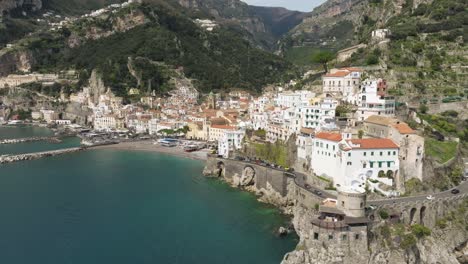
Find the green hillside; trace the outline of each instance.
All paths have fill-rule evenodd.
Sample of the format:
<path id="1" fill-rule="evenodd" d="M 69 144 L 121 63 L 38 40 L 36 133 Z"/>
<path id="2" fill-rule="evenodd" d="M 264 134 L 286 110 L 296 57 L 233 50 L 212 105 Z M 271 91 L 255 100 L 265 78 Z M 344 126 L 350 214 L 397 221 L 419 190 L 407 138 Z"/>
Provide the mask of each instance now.
<path id="1" fill-rule="evenodd" d="M 181 13 L 179 7 L 155 1 L 151 4 L 134 5 L 116 14 L 78 22 L 59 33 L 44 34 L 32 41 L 27 47 L 35 54 L 36 63 L 33 67 L 38 70 L 49 71 L 71 68 L 79 69 L 84 80 L 94 68 L 103 74 L 105 83 L 120 95 L 125 95 L 129 88 L 136 87 L 144 92 L 153 89 L 161 93 L 165 92 L 172 69 L 182 66 L 186 76 L 197 80 L 198 88 L 204 91 L 232 88 L 243 88 L 257 91 L 266 84 L 286 80 L 295 75 L 294 66 L 277 56 L 253 47 L 244 37 L 243 32 L 225 26 L 219 27 L 212 32 L 205 31 Z M 66 44 L 70 36 L 83 36 L 89 28 L 97 28 L 103 32 L 110 31 L 118 20 L 129 15 L 142 13 L 148 22 L 132 29 L 95 40 L 88 40 L 76 48 L 68 48 Z M 128 66 L 129 58 L 133 58 L 132 65 L 141 81 L 138 87 L 136 79 L 130 72 Z"/>

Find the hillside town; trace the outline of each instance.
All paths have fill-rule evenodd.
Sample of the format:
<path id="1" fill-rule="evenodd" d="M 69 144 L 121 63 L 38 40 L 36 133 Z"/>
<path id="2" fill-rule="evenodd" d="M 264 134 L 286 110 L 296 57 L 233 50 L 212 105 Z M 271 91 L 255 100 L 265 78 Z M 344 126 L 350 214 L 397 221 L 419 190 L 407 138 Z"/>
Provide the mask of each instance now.
<path id="1" fill-rule="evenodd" d="M 331 188 L 348 187 L 361 190 L 371 190 L 386 196 L 397 196 L 403 191 L 404 182 L 414 177 L 423 181 L 424 139 L 406 123 L 396 119 L 396 101 L 389 93 L 385 79 L 369 78 L 363 79 L 363 69 L 351 67 L 331 70 L 322 76 L 322 93 L 317 93 L 307 90 L 294 90 L 289 87 L 272 87 L 255 96 L 243 90 L 236 90 L 223 94 L 210 93 L 205 95 L 200 94 L 188 78 L 173 78 L 174 88 L 166 98 L 153 94 L 141 96 L 139 103 L 125 104 L 123 98 L 115 96 L 110 89 L 101 88 L 101 93 L 88 86 L 60 101 L 84 110 L 80 116 L 69 111 L 61 112 L 45 108 L 31 112 L 31 118 L 36 122 L 66 126 L 85 131 L 93 130 L 91 136 L 118 135 L 128 138 L 128 135 L 146 135 L 153 138 L 183 138 L 196 142 L 191 151 L 211 145 L 212 152 L 225 158 L 242 158 L 253 159 L 262 157 L 246 153 L 248 143 L 263 144 L 285 144 L 293 139 L 296 146 L 294 162 L 286 165 L 269 162 L 272 166 L 289 166 L 308 175 L 318 177 L 330 182 Z M 4 84 L 4 88 L 25 82 L 36 81 L 36 77 L 30 77 L 25 81 L 17 81 L 21 77 L 13 76 L 14 80 Z M 138 95 L 140 90 L 130 89 L 129 94 Z M 102 85 L 97 81 L 89 86 Z M 14 116 L 10 122 L 16 122 Z"/>

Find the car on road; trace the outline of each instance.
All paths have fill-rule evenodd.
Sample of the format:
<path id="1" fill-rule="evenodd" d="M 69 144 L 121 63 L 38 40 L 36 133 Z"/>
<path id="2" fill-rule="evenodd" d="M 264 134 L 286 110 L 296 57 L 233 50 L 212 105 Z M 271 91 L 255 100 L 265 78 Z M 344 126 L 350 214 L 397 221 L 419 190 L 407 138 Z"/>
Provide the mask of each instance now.
<path id="1" fill-rule="evenodd" d="M 313 192 L 319 196 L 322 196 L 324 194 L 320 191 L 316 190 Z"/>
<path id="2" fill-rule="evenodd" d="M 305 186 L 306 189 L 311 189 L 311 186 L 310 185 L 306 183 Z"/>
<path id="3" fill-rule="evenodd" d="M 435 199 L 434 198 L 432 195 L 428 195 L 426 198 L 426 199 L 431 200 Z"/>
<path id="4" fill-rule="evenodd" d="M 452 195 L 453 194 L 457 194 L 461 192 L 457 189 L 455 188 L 451 190 Z"/>

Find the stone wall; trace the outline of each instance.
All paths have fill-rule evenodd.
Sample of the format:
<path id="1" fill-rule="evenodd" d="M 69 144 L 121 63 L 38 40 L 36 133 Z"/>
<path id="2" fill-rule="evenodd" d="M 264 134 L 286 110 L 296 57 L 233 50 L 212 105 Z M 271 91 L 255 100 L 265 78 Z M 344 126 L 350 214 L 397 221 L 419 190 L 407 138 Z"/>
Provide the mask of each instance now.
<path id="1" fill-rule="evenodd" d="M 442 218 L 452 211 L 457 209 L 468 197 L 468 193 L 463 195 L 451 196 L 444 198 L 429 200 L 425 199 L 412 202 L 399 202 L 394 204 L 390 204 L 378 207 L 374 215 L 377 219 L 378 211 L 383 209 L 391 214 L 396 214 L 404 224 L 412 224 L 419 223 L 431 228 L 435 227 L 437 220 Z"/>

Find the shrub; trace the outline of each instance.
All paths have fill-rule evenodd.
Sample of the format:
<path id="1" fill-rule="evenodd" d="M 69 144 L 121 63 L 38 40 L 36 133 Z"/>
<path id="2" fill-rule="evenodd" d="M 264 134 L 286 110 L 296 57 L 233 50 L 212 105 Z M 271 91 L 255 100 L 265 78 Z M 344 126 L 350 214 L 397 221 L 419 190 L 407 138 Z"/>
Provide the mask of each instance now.
<path id="1" fill-rule="evenodd" d="M 404 249 L 407 249 L 415 245 L 417 241 L 413 234 L 407 234 L 405 235 L 404 235 L 401 242 L 400 243 L 400 247 Z"/>
<path id="2" fill-rule="evenodd" d="M 442 229 L 445 229 L 447 226 L 447 220 L 445 219 L 440 219 L 436 221 L 436 226 Z"/>
<path id="3" fill-rule="evenodd" d="M 428 236 L 431 234 L 431 230 L 429 228 L 419 224 L 415 224 L 411 226 L 412 233 L 418 238 L 422 238 L 423 237 Z"/>
<path id="4" fill-rule="evenodd" d="M 387 211 L 385 210 L 380 210 L 379 213 L 379 217 L 380 215 L 381 219 L 388 219 L 389 215 Z"/>

